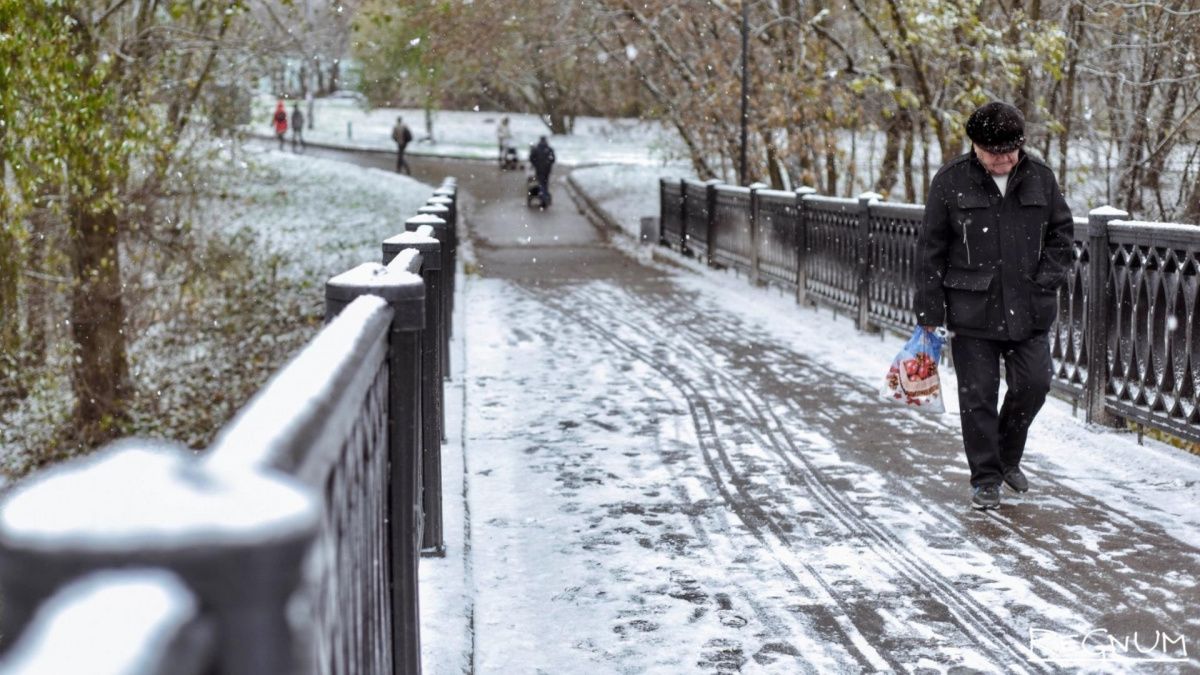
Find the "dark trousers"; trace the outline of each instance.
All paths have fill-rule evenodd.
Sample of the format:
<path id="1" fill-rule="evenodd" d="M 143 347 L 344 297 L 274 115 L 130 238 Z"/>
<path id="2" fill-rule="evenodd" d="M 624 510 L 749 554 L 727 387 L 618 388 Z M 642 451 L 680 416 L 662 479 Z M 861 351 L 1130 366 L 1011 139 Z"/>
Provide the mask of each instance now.
<path id="1" fill-rule="evenodd" d="M 536 180 L 541 194 L 544 197 L 549 195 L 549 188 L 548 187 L 551 168 L 545 169 L 535 169 Z"/>
<path id="2" fill-rule="evenodd" d="M 410 169 L 406 161 L 405 156 L 406 146 L 398 146 L 397 158 L 396 171 L 411 175 Z"/>
<path id="3" fill-rule="evenodd" d="M 958 383 L 963 441 L 971 474 L 971 484 L 975 486 L 1000 483 L 1005 469 L 1019 466 L 1023 454 L 1029 426 L 1044 403 L 1050 388 L 1052 369 L 1048 336 L 1044 334 L 1021 341 L 993 340 L 956 336 L 950 341 Z M 997 412 L 1000 358 L 1005 363 L 1005 378 L 1008 388 L 1003 404 Z"/>

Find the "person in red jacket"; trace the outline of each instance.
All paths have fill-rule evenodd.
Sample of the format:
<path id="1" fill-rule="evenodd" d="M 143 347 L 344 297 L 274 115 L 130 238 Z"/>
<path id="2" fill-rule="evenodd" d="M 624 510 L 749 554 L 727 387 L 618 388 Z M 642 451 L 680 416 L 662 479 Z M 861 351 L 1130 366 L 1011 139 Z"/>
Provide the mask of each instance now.
<path id="1" fill-rule="evenodd" d="M 285 137 L 288 127 L 288 116 L 282 100 L 278 100 L 276 108 L 273 117 L 274 128 L 279 144 L 279 149 L 283 151 Z"/>

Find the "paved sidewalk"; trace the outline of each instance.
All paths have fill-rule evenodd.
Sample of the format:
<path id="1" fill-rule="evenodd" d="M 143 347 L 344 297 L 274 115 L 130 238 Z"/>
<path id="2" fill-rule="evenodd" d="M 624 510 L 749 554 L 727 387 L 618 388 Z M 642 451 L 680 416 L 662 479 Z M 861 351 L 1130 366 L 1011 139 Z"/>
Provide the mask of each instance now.
<path id="1" fill-rule="evenodd" d="M 466 194 L 475 270 L 460 284 L 458 357 L 450 413 L 459 423 L 447 453 L 447 493 L 465 496 L 448 507 L 449 558 L 422 563 L 423 636 L 429 672 L 532 673 L 1129 672 L 1200 671 L 1200 535 L 1192 497 L 1200 483 L 1200 459 L 1165 448 L 1139 448 L 1130 437 L 1088 430 L 1070 420 L 1069 406 L 1056 401 L 1036 424 L 1027 461 L 1033 489 L 987 514 L 967 508 L 966 471 L 954 416 L 929 417 L 882 402 L 871 384 L 844 372 L 883 370 L 864 345 L 880 344 L 824 311 L 800 310 L 736 279 L 642 264 L 612 248 L 574 209 L 560 181 L 550 211 L 529 211 L 522 202 L 523 177 L 484 166 L 430 167 L 456 173 Z"/>
<path id="2" fill-rule="evenodd" d="M 1200 551 L 1168 533 L 1160 523 L 1122 512 L 1060 480 L 1030 454 L 1034 490 L 988 515 L 966 509 L 966 474 L 953 417 L 933 419 L 898 411 L 855 380 L 833 376 L 834 364 L 812 362 L 801 344 L 787 343 L 704 294 L 688 276 L 636 264 L 603 244 L 562 193 L 550 212 L 530 212 L 518 201 L 517 177 L 499 177 L 465 187 L 483 201 L 470 222 L 481 272 L 466 287 L 466 448 L 474 589 L 474 663 L 478 672 L 850 672 L 892 670 L 1039 672 L 1064 668 L 1114 670 L 1181 654 L 1176 642 L 1116 662 L 1067 660 L 1096 657 L 1067 637 L 1098 629 L 1122 642 L 1136 631 L 1143 651 L 1162 634 L 1191 641 L 1188 662 L 1136 665 L 1168 672 L 1197 667 Z M 844 320 L 830 330 L 853 331 Z"/>

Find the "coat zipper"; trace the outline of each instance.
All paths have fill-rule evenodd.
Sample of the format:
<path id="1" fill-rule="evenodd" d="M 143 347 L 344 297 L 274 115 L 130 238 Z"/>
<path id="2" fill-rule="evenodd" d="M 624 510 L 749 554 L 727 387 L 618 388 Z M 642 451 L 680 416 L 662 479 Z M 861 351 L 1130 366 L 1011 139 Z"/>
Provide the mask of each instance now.
<path id="1" fill-rule="evenodd" d="M 964 248 L 966 249 L 967 263 L 969 265 L 971 264 L 970 255 L 970 251 L 968 239 L 968 224 L 964 222 L 963 227 L 963 240 Z"/>

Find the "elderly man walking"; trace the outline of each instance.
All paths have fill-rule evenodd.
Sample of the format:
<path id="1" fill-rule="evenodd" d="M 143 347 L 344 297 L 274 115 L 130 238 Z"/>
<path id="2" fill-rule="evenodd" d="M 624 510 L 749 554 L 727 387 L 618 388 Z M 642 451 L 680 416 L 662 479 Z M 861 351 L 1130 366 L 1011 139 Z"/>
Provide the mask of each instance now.
<path id="1" fill-rule="evenodd" d="M 1016 492 L 1027 492 L 1030 483 L 1021 468 L 1028 428 L 1049 394 L 1052 372 L 1048 332 L 1056 317 L 1057 290 L 1066 283 L 1071 268 L 1072 216 L 1049 165 L 1021 149 L 1025 140 L 1024 117 L 1016 107 L 1002 102 L 991 102 L 975 110 L 966 123 L 966 133 L 972 142 L 971 151 L 946 163 L 933 178 L 928 194 L 923 227 L 918 239 L 914 303 L 917 324 L 931 328 L 944 325 L 953 333 L 951 348 L 958 379 L 963 442 L 970 471 L 971 505 L 978 510 L 999 507 L 1001 482 Z M 1001 358 L 1008 388 L 1002 407 L 997 410 Z"/>

